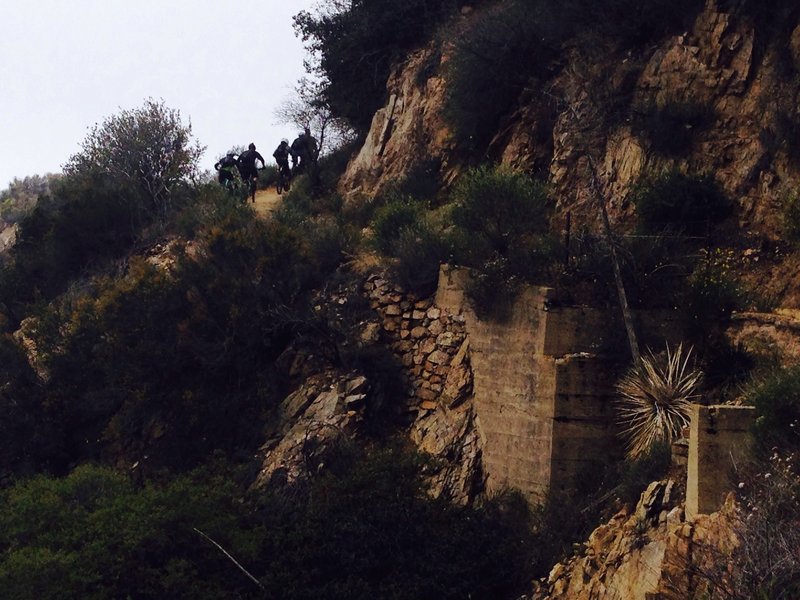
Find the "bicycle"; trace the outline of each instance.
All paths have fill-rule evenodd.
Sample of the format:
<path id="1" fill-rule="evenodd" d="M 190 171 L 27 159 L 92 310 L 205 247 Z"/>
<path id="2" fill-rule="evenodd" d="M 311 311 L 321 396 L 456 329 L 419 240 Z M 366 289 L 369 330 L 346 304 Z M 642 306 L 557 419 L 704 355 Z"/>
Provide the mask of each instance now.
<path id="1" fill-rule="evenodd" d="M 289 191 L 291 183 L 292 173 L 287 164 L 283 166 L 279 165 L 276 176 L 276 191 L 278 195 L 281 195 L 283 191 Z"/>
<path id="2" fill-rule="evenodd" d="M 227 194 L 231 196 L 237 196 L 238 186 L 234 177 L 224 179 L 220 183 Z"/>
<path id="3" fill-rule="evenodd" d="M 257 169 L 245 178 L 242 178 L 242 188 L 244 192 L 242 199 L 242 203 L 247 203 L 248 198 L 253 203 L 255 203 L 255 199 L 259 177 L 258 172 L 264 169 L 264 167 L 256 168 Z"/>
<path id="4" fill-rule="evenodd" d="M 247 188 L 247 195 L 245 198 L 245 202 L 248 197 L 250 198 L 252 203 L 255 203 L 255 197 L 257 188 L 258 174 L 250 176 Z"/>

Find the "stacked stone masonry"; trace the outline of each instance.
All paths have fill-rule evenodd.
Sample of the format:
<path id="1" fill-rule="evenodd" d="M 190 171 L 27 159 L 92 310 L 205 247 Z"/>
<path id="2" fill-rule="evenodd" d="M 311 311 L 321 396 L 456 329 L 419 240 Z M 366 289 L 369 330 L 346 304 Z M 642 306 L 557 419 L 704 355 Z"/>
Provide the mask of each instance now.
<path id="1" fill-rule="evenodd" d="M 377 331 L 371 330 L 367 336 L 373 338 L 383 336 L 404 367 L 406 382 L 406 411 L 415 417 L 410 432 L 411 439 L 421 450 L 437 458 L 439 468 L 428 478 L 432 495 L 446 497 L 456 503 L 469 504 L 483 492 L 485 479 L 482 461 L 482 441 L 479 435 L 472 401 L 473 381 L 464 316 L 436 306 L 430 298 L 418 298 L 390 284 L 384 276 L 373 274 L 364 283 L 364 293 L 379 316 Z"/>
<path id="2" fill-rule="evenodd" d="M 404 366 L 407 378 L 408 411 L 434 411 L 440 402 L 451 408 L 464 400 L 470 391 L 471 385 L 464 317 L 439 308 L 433 304 L 432 298 L 420 299 L 391 285 L 388 280 L 379 275 L 371 275 L 364 284 L 364 291 L 372 307 L 380 315 L 382 332 L 389 341 L 389 345 Z"/>

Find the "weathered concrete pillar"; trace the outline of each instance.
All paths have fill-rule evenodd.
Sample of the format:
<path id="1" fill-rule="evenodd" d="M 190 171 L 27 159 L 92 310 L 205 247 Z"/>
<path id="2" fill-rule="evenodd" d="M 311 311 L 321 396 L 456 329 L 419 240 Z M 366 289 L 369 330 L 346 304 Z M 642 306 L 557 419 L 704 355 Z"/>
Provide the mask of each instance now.
<path id="1" fill-rule="evenodd" d="M 712 406 L 694 405 L 692 409 L 687 472 L 686 509 L 687 520 L 693 520 L 697 514 L 707 514 L 717 511 L 722 505 L 726 494 L 734 489 L 734 482 L 732 476 L 749 458 L 752 446 L 751 428 L 755 418 L 755 409 L 751 407 L 728 406 L 724 405 Z"/>

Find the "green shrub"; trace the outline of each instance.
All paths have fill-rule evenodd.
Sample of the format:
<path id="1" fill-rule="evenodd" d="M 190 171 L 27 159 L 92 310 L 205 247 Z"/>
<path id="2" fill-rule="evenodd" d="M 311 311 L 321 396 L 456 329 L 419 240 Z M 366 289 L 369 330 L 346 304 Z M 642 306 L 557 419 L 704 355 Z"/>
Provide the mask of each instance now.
<path id="1" fill-rule="evenodd" d="M 652 102 L 633 110 L 632 128 L 635 135 L 640 136 L 649 141 L 652 150 L 660 154 L 668 156 L 681 156 L 689 151 L 697 135 L 710 127 L 713 123 L 715 116 L 713 108 L 705 104 L 681 101 L 668 101 L 660 104 Z"/>
<path id="2" fill-rule="evenodd" d="M 346 169 L 350 159 L 355 152 L 360 149 L 359 140 L 346 143 L 336 148 L 330 152 L 320 156 L 315 166 L 314 181 L 315 184 L 314 189 L 315 195 L 332 197 L 337 195 L 337 188 L 339 180 Z"/>
<path id="3" fill-rule="evenodd" d="M 720 396 L 720 401 L 715 403 L 720 403 L 739 393 L 742 385 L 751 377 L 753 372 L 765 359 L 755 356 L 741 343 L 734 344 L 724 338 L 710 340 L 705 349 L 705 354 L 702 367 L 705 387 Z"/>
<path id="4" fill-rule="evenodd" d="M 800 243 L 800 196 L 794 194 L 786 197 L 782 204 L 782 213 L 783 227 L 786 240 L 794 244 Z"/>
<path id="5" fill-rule="evenodd" d="M 415 226 L 403 228 L 393 245 L 393 254 L 397 259 L 397 263 L 394 269 L 398 281 L 404 289 L 426 296 L 434 292 L 438 282 L 439 268 L 441 263 L 447 260 L 450 250 L 448 243 L 441 232 L 435 230 L 424 220 Z"/>
<path id="6" fill-rule="evenodd" d="M 262 566 L 268 596 L 290 600 L 318 597 L 337 599 L 400 598 L 515 598 L 530 584 L 532 558 L 540 555 L 530 532 L 530 515 L 524 502 L 510 495 L 489 500 L 481 508 L 461 507 L 427 497 L 419 473 L 424 464 L 419 457 L 394 448 L 350 454 L 350 461 L 340 453 L 337 468 L 326 472 L 312 482 L 309 492 L 286 503 L 277 493 L 266 499 L 260 512 L 262 530 L 268 533 L 259 552 L 267 560 Z"/>
<path id="7" fill-rule="evenodd" d="M 742 309 L 745 296 L 741 287 L 731 274 L 725 260 L 715 254 L 701 261 L 688 279 L 686 288 L 681 299 L 680 307 L 687 337 L 693 341 L 700 343 L 708 342 L 735 309 Z"/>
<path id="8" fill-rule="evenodd" d="M 241 526 L 243 510 L 235 500 L 233 486 L 225 479 L 181 478 L 162 488 L 149 486 L 137 490 L 128 479 L 109 470 L 91 466 L 81 466 L 65 479 L 35 478 L 0 492 L 4 509 L 0 515 L 0 584 L 6 597 L 21 600 L 71 598 L 111 599 L 116 598 L 193 598 L 252 597 L 251 583 L 214 547 L 192 529 L 200 529 L 244 562 L 252 562 L 251 537 Z"/>
<path id="9" fill-rule="evenodd" d="M 800 368 L 792 367 L 775 371 L 763 380 L 753 385 L 746 395 L 748 399 L 756 408 L 757 416 L 755 429 L 756 437 L 762 449 L 768 451 L 775 445 L 785 452 L 791 452 L 800 449 Z"/>
<path id="10" fill-rule="evenodd" d="M 311 257 L 321 273 L 330 273 L 344 260 L 345 256 L 353 251 L 358 238 L 358 233 L 351 227 L 347 226 L 340 221 L 330 216 L 322 216 L 309 220 L 302 230 L 304 237 L 310 245 Z"/>
<path id="11" fill-rule="evenodd" d="M 198 163 L 204 149 L 192 136 L 192 127 L 182 123 L 179 111 L 166 107 L 163 101 L 156 101 L 151 98 L 145 101 L 142 107 L 122 111 L 93 126 L 81 145 L 81 151 L 71 156 L 64 166 L 64 172 L 69 175 L 89 175 L 98 173 L 117 180 L 120 184 L 136 186 L 147 202 L 145 207 L 162 217 L 172 210 L 175 200 L 173 196 L 182 183 L 193 180 L 197 176 Z"/>
<path id="12" fill-rule="evenodd" d="M 397 188 L 398 193 L 405 196 L 409 196 L 420 200 L 431 201 L 435 199 L 441 185 L 440 175 L 441 163 L 441 159 L 429 158 L 424 159 L 418 159 L 409 170 L 406 176 L 398 183 Z"/>
<path id="13" fill-rule="evenodd" d="M 131 260 L 125 276 L 98 278 L 74 295 L 40 311 L 33 337 L 50 375 L 41 392 L 46 399 L 44 424 L 53 424 L 63 443 L 55 459 L 60 467 L 84 457 L 97 459 L 106 452 L 128 455 L 150 454 L 151 462 L 181 469 L 197 464 L 214 449 L 246 448 L 257 442 L 262 421 L 281 391 L 274 361 L 304 326 L 314 321 L 308 311 L 308 296 L 338 263 L 342 250 L 338 229 L 293 231 L 275 222 L 246 221 L 234 215 L 229 220 L 213 223 L 196 237 L 197 253 L 190 257 L 177 250 L 169 273 L 140 260 Z"/>
<path id="14" fill-rule="evenodd" d="M 545 78 L 556 51 L 562 32 L 559 27 L 567 24 L 552 16 L 554 2 L 513 0 L 488 9 L 481 19 L 475 19 L 469 29 L 455 40 L 453 52 L 446 63 L 447 96 L 444 113 L 454 130 L 455 138 L 461 146 L 473 155 L 482 155 L 497 131 L 501 118 L 511 111 L 531 77 Z"/>
<path id="15" fill-rule="evenodd" d="M 495 254 L 478 267 L 474 272 L 466 291 L 475 309 L 477 315 L 481 318 L 503 321 L 508 318 L 515 299 L 521 287 L 521 283 L 518 277 L 510 271 L 507 258 Z"/>
<path id="16" fill-rule="evenodd" d="M 194 191 L 194 201 L 182 208 L 175 217 L 173 226 L 178 235 L 187 239 L 193 239 L 207 227 L 213 224 L 238 222 L 242 227 L 253 219 L 253 213 L 249 206 L 234 198 L 216 183 L 207 183 L 198 186 Z"/>
<path id="17" fill-rule="evenodd" d="M 660 233 L 665 231 L 682 232 L 691 235 L 700 235 L 707 234 L 712 226 L 721 222 L 731 214 L 733 207 L 731 202 L 719 188 L 713 178 L 709 176 L 696 177 L 673 170 L 654 176 L 644 178 L 636 184 L 631 192 L 631 199 L 635 205 L 640 229 L 648 233 Z"/>
<path id="18" fill-rule="evenodd" d="M 9 258 L 0 271 L 0 302 L 5 304 L 11 316 L 17 320 L 21 319 L 30 304 L 40 300 L 49 300 L 65 290 L 70 281 L 81 273 L 90 265 L 101 265 L 125 254 L 139 234 L 142 227 L 148 224 L 151 216 L 141 211 L 142 196 L 133 189 L 123 187 L 108 177 L 92 173 L 61 178 L 52 183 L 52 195 L 42 197 L 33 210 L 20 221 L 17 242 L 9 253 Z"/>
<path id="19" fill-rule="evenodd" d="M 480 314 L 502 319 L 523 282 L 532 282 L 547 276 L 551 265 L 561 254 L 561 248 L 548 232 L 548 198 L 544 186 L 522 174 L 501 168 L 481 167 L 467 172 L 458 183 L 453 193 L 452 221 L 455 227 L 449 234 L 454 259 L 457 263 L 476 269 L 468 292 Z"/>
<path id="20" fill-rule="evenodd" d="M 378 250 L 387 255 L 394 255 L 397 243 L 405 229 L 417 229 L 422 219 L 422 207 L 415 201 L 408 197 L 395 196 L 377 209 L 372 220 L 373 242 Z"/>
<path id="21" fill-rule="evenodd" d="M 454 224 L 481 242 L 486 242 L 490 250 L 505 256 L 526 238 L 534 234 L 544 234 L 548 229 L 548 199 L 545 187 L 524 175 L 501 168 L 480 167 L 469 171 L 457 184 L 453 194 L 455 202 L 452 214 Z"/>

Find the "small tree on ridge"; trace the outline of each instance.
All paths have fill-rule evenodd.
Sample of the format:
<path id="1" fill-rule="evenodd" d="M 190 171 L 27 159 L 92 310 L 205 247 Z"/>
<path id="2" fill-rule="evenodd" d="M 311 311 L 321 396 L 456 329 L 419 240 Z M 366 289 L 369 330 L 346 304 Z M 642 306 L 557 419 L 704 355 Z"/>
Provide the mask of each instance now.
<path id="1" fill-rule="evenodd" d="M 163 214 L 169 209 L 174 186 L 178 183 L 194 177 L 197 172 L 197 163 L 205 148 L 192 138 L 191 125 L 183 125 L 179 111 L 165 106 L 163 100 L 157 101 L 150 98 L 140 108 L 125 110 L 104 120 L 102 124 L 93 126 L 82 143 L 82 150 L 72 156 L 64 166 L 65 174 L 78 174 L 99 171 L 130 182 L 140 187 L 157 211 Z"/>

